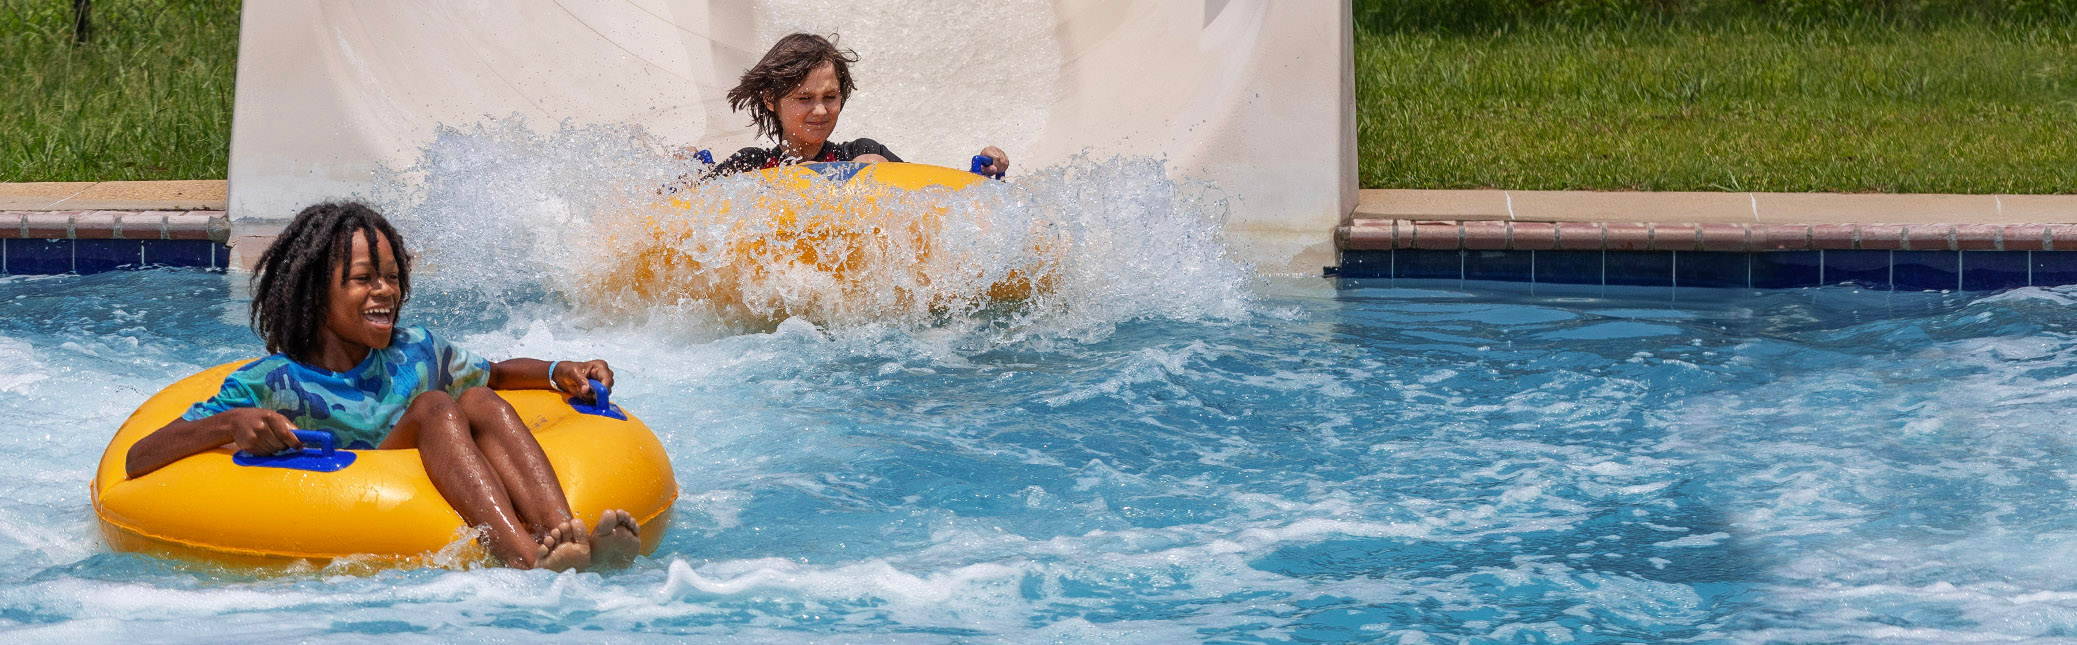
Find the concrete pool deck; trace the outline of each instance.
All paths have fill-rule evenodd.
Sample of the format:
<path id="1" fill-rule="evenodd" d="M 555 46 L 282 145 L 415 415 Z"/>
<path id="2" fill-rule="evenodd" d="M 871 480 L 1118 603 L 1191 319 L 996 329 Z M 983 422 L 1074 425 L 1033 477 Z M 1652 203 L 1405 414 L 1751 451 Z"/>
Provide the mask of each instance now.
<path id="1" fill-rule="evenodd" d="M 177 181 L 132 181 L 0 183 L 0 239 L 153 240 L 210 240 L 222 244 L 229 240 L 229 223 L 224 214 L 227 192 L 224 180 L 185 180 Z"/>
<path id="2" fill-rule="evenodd" d="M 1347 224 L 1337 229 L 1337 245 L 1344 250 L 1601 250 L 1746 252 L 1816 250 L 2007 250 L 2018 251 L 2077 250 L 2077 195 L 2005 195 L 1428 190 L 1373 189 L 1360 191 L 1358 206 Z"/>
<path id="3" fill-rule="evenodd" d="M 38 182 L 30 183 L 0 183 L 0 211 L 136 210 L 201 210 L 222 211 L 227 203 L 227 188 L 225 180 L 180 180 L 173 181 Z"/>

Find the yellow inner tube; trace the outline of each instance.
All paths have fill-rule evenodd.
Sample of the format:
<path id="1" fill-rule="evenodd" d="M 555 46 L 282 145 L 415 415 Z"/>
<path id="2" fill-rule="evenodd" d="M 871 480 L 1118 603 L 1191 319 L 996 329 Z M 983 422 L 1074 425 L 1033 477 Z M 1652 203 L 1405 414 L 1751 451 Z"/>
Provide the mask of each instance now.
<path id="1" fill-rule="evenodd" d="M 151 397 L 120 427 L 103 456 L 90 489 L 104 537 L 114 550 L 144 552 L 236 564 L 279 564 L 300 560 L 323 562 L 345 558 L 377 564 L 433 564 L 433 555 L 460 545 L 464 560 L 482 557 L 482 550 L 467 541 L 462 519 L 431 484 L 416 450 L 357 450 L 357 461 L 333 473 L 234 465 L 228 446 L 199 453 L 137 478 L 126 478 L 125 460 L 132 444 L 218 392 L 225 376 L 248 361 L 236 361 L 184 378 Z M 573 512 L 590 524 L 606 509 L 626 509 L 640 522 L 643 554 L 652 552 L 662 540 L 678 490 L 667 456 L 655 435 L 630 413 L 626 421 L 575 412 L 556 392 L 537 390 L 501 391 L 542 445 L 561 482 Z"/>
<path id="2" fill-rule="evenodd" d="M 759 280 L 777 264 L 810 269 L 829 278 L 839 290 L 872 289 L 857 283 L 860 270 L 879 262 L 894 262 L 913 277 L 909 284 L 928 285 L 935 277 L 925 274 L 934 254 L 947 252 L 932 244 L 946 224 L 947 207 L 929 195 L 969 187 L 987 180 L 969 172 L 924 164 L 835 162 L 789 166 L 758 171 L 764 187 L 754 198 L 755 221 L 738 219 L 718 241 L 694 229 L 698 221 L 728 221 L 709 217 L 686 219 L 670 215 L 703 210 L 725 215 L 738 206 L 733 200 L 679 197 L 665 201 L 662 215 L 650 215 L 627 239 L 615 240 L 617 260 L 602 275 L 601 286 L 622 288 L 648 302 L 667 302 L 682 297 L 708 299 L 728 306 L 742 303 L 736 287 Z M 1039 261 L 1010 271 L 984 288 L 986 299 L 997 301 L 1020 301 L 1052 288 L 1057 263 L 1049 241 L 1041 239 L 1033 245 Z M 970 223 L 984 230 L 991 224 L 984 219 Z"/>

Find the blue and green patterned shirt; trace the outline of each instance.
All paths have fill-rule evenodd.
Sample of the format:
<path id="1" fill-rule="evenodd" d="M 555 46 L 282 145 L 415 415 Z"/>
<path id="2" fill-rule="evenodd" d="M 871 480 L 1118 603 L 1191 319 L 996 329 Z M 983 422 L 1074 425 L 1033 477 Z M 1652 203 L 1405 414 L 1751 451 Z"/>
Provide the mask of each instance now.
<path id="1" fill-rule="evenodd" d="M 279 354 L 259 359 L 230 373 L 217 396 L 193 405 L 181 418 L 192 422 L 239 407 L 261 407 L 281 412 L 296 428 L 332 431 L 341 447 L 372 449 L 386 437 L 418 395 L 437 389 L 456 397 L 469 388 L 487 385 L 490 374 L 488 361 L 450 343 L 419 326 L 395 329 L 389 347 L 371 350 L 361 364 L 344 373 L 299 363 Z"/>

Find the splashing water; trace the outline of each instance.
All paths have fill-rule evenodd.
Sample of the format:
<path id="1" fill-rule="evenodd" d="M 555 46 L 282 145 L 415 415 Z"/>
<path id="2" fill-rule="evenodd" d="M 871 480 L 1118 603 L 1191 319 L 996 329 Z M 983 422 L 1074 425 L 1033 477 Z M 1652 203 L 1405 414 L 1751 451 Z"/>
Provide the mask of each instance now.
<path id="1" fill-rule="evenodd" d="M 0 352 L 14 376 L 0 384 L 0 634 L 19 641 L 190 640 L 536 639 L 592 629 L 612 638 L 955 641 L 1855 641 L 2053 640 L 2077 631 L 2077 576 L 2069 572 L 2072 444 L 2063 424 L 2077 388 L 2077 332 L 2068 320 L 2071 291 L 2030 289 L 1988 298 L 1818 290 L 1668 299 L 1621 292 L 1529 296 L 1490 286 L 1269 281 L 1256 310 L 1237 319 L 1173 320 L 1142 312 L 1094 341 L 1060 338 L 971 352 L 940 326 L 821 329 L 795 318 L 763 331 L 688 342 L 672 328 L 586 325 L 540 294 L 490 317 L 457 316 L 439 329 L 486 356 L 601 356 L 623 377 L 618 399 L 657 430 L 683 490 L 661 548 L 628 571 L 602 576 L 486 569 L 367 570 L 348 563 L 268 576 L 105 551 L 83 488 L 109 432 L 151 392 L 204 366 L 260 353 L 222 277 L 179 270 L 1 280 Z M 480 294 L 429 290 L 413 311 L 468 311 Z"/>
<path id="2" fill-rule="evenodd" d="M 621 377 L 615 397 L 657 431 L 682 489 L 660 549 L 627 571 L 604 575 L 459 568 L 466 540 L 415 570 L 376 570 L 351 561 L 268 575 L 107 551 L 84 488 L 110 432 L 153 391 L 207 366 L 262 353 L 224 276 L 166 270 L 0 280 L 0 545 L 0 636 L 10 641 L 531 640 L 595 631 L 612 640 L 1143 642 L 1236 641 L 1448 642 L 2057 640 L 2077 632 L 2077 576 L 2070 572 L 2073 444 L 2063 426 L 2077 397 L 2077 338 L 2071 289 L 2025 289 L 1985 298 L 1827 289 L 1757 293 L 1626 290 L 1525 294 L 1509 285 L 1256 279 L 1219 249 L 1219 203 L 1147 160 L 1089 160 L 906 204 L 944 218 L 931 257 L 974 275 L 925 285 L 899 263 L 881 267 L 860 291 L 811 293 L 747 279 L 732 284 L 761 310 L 687 301 L 588 301 L 586 273 L 617 258 L 614 238 L 657 217 L 713 238 L 756 223 L 709 209 L 659 207 L 683 167 L 638 132 L 606 128 L 535 131 L 511 120 L 445 133 L 375 201 L 408 230 L 425 269 L 407 316 L 488 357 L 606 358 Z M 991 281 L 1051 257 L 1051 287 L 1015 303 L 982 298 Z M 722 181 L 713 193 L 753 204 L 758 187 Z"/>
<path id="3" fill-rule="evenodd" d="M 439 132 L 415 166 L 386 174 L 374 202 L 400 224 L 424 262 L 427 284 L 495 304 L 542 292 L 571 305 L 594 323 L 672 327 L 696 336 L 773 329 L 777 322 L 796 317 L 833 330 L 933 327 L 960 331 L 974 349 L 1051 338 L 1099 339 L 1121 322 L 1152 317 L 1182 320 L 1244 316 L 1254 304 L 1252 268 L 1229 255 L 1220 229 L 1226 210 L 1210 187 L 1172 181 L 1161 162 L 1142 159 L 1086 159 L 960 190 L 877 191 L 858 183 L 816 182 L 802 190 L 780 189 L 747 173 L 693 186 L 688 174 L 694 167 L 632 128 L 563 126 L 544 135 L 517 118 Z"/>

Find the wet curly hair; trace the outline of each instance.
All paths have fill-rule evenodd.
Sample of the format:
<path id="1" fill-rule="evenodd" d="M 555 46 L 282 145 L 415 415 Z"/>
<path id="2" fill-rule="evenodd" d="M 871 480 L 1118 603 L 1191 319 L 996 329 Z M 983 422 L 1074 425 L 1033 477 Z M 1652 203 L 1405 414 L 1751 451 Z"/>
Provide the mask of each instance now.
<path id="1" fill-rule="evenodd" d="M 847 65 L 860 60 L 854 51 L 838 49 L 834 42 L 836 35 L 829 38 L 805 33 L 794 33 L 782 38 L 753 66 L 742 74 L 737 85 L 726 94 L 727 100 L 735 111 L 750 111 L 759 136 L 779 139 L 782 133 L 778 115 L 765 102 L 775 102 L 802 84 L 813 71 L 825 63 L 834 65 L 842 99 L 846 102 L 855 87 Z"/>
<path id="2" fill-rule="evenodd" d="M 337 202 L 312 205 L 299 212 L 260 256 L 253 282 L 250 323 L 270 353 L 280 353 L 297 362 L 312 363 L 316 356 L 319 334 L 330 306 L 329 280 L 345 280 L 345 273 L 336 269 L 351 262 L 353 236 L 360 235 L 371 250 L 377 247 L 378 233 L 387 240 L 398 267 L 398 312 L 409 298 L 411 259 L 402 237 L 382 215 L 361 203 Z"/>

